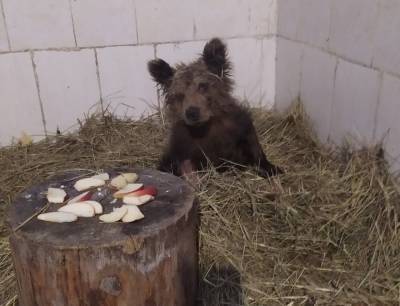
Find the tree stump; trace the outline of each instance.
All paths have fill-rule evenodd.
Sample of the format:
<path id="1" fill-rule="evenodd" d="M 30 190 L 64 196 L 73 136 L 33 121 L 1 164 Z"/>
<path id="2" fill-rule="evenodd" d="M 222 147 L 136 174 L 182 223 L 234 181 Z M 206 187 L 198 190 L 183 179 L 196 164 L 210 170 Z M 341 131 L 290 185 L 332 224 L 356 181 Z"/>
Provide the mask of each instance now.
<path id="1" fill-rule="evenodd" d="M 139 173 L 139 182 L 154 186 L 159 190 L 155 201 L 139 206 L 146 218 L 132 223 L 101 223 L 97 217 L 89 218 L 79 218 L 77 222 L 60 224 L 41 221 L 35 217 L 21 227 L 21 224 L 47 204 L 45 193 L 48 187 L 60 187 L 62 184 L 70 197 L 79 194 L 72 187 L 80 173 L 70 173 L 33 187 L 22 193 L 10 208 L 8 222 L 11 229 L 10 243 L 18 283 L 20 306 L 76 306 L 80 305 L 103 306 L 162 306 L 190 306 L 195 305 L 197 287 L 198 259 L 198 224 L 197 203 L 193 189 L 182 180 L 174 176 L 153 170 L 142 170 L 133 169 L 129 171 Z M 110 193 L 101 200 L 105 213 L 110 212 L 118 203 L 111 204 L 112 196 Z M 62 204 L 50 204 L 48 211 L 56 211 Z M 118 171 L 106 171 L 112 175 L 116 175 Z"/>

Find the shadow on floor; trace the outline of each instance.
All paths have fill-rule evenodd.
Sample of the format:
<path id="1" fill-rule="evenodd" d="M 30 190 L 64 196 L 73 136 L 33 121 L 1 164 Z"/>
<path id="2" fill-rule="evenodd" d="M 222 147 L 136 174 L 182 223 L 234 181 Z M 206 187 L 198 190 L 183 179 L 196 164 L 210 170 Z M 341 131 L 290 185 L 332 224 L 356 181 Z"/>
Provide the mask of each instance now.
<path id="1" fill-rule="evenodd" d="M 244 295 L 241 286 L 241 275 L 236 269 L 231 266 L 220 267 L 214 266 L 208 271 L 202 271 L 202 275 L 199 286 L 199 299 L 197 306 L 238 306 L 244 306 Z"/>

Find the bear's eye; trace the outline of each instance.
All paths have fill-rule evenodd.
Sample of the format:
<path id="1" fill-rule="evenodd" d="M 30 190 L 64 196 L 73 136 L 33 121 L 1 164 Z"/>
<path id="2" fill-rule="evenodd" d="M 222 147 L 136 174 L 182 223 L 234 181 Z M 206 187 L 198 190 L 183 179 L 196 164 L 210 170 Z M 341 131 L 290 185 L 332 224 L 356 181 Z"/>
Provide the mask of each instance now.
<path id="1" fill-rule="evenodd" d="M 201 82 L 203 83 L 199 83 L 198 88 L 199 91 L 202 92 L 206 92 L 208 90 L 209 86 L 209 84 L 207 83 Z"/>

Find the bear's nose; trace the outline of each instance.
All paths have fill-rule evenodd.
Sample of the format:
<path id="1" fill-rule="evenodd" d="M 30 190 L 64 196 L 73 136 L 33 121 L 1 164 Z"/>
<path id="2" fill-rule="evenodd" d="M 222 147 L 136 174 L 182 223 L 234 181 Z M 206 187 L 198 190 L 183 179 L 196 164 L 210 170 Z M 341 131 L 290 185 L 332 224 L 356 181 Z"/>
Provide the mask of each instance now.
<path id="1" fill-rule="evenodd" d="M 190 107 L 185 111 L 185 115 L 187 119 L 193 122 L 195 122 L 199 120 L 200 114 L 200 109 L 197 107 Z"/>

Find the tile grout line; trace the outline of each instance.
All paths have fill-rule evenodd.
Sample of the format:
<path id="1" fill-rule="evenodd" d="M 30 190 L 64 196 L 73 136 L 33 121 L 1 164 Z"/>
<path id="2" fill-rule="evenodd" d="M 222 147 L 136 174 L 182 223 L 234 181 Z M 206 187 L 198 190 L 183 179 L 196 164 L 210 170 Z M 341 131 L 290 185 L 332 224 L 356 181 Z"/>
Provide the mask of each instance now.
<path id="1" fill-rule="evenodd" d="M 278 44 L 277 37 L 275 37 L 275 41 L 274 52 L 275 50 L 274 57 L 274 89 L 273 100 L 273 104 L 272 109 L 276 109 L 277 105 L 277 87 L 278 71 L 277 66 L 278 68 Z"/>
<path id="2" fill-rule="evenodd" d="M 3 18 L 3 22 L 6 34 L 7 44 L 8 44 L 8 48 L 10 51 L 11 53 L 11 44 L 8 29 L 4 8 L 3 0 L 0 0 L 0 5 L 1 13 Z"/>
<path id="3" fill-rule="evenodd" d="M 339 65 L 339 58 L 336 57 L 335 60 L 336 61 L 335 65 L 333 81 L 332 96 L 332 98 L 330 106 L 329 126 L 328 130 L 327 143 L 330 143 L 331 134 L 332 126 L 332 116 L 334 107 L 335 99 L 336 85 L 337 77 L 337 73 Z"/>
<path id="4" fill-rule="evenodd" d="M 161 114 L 162 114 L 161 99 L 160 90 L 157 86 L 156 88 L 157 98 L 158 106 L 160 113 Z M 155 44 L 153 45 L 154 55 L 154 59 L 158 58 L 157 57 L 157 45 Z"/>
<path id="5" fill-rule="evenodd" d="M 260 86 L 260 100 L 265 100 L 265 95 L 263 85 L 264 87 L 264 79 L 265 77 L 264 73 L 266 66 L 264 54 L 264 43 L 262 39 L 261 42 L 261 69 Z"/>
<path id="6" fill-rule="evenodd" d="M 330 2 L 329 17 L 328 35 L 328 37 L 326 41 L 326 45 L 327 49 L 330 49 L 331 41 L 330 39 L 332 34 L 332 24 L 334 8 L 334 0 Z"/>
<path id="7" fill-rule="evenodd" d="M 75 23 L 73 15 L 72 8 L 71 0 L 68 0 L 70 13 L 71 20 L 73 33 L 75 45 L 77 48 L 78 44 L 77 46 L 77 41 L 75 27 Z"/>
<path id="8" fill-rule="evenodd" d="M 137 15 L 136 2 L 137 1 L 133 0 L 133 4 L 134 12 L 135 23 L 136 33 L 136 41 L 138 45 L 139 43 L 139 35 L 138 24 Z"/>
<path id="9" fill-rule="evenodd" d="M 99 49 L 117 47 L 140 46 L 146 46 L 161 45 L 174 44 L 194 42 L 203 42 L 208 39 L 197 39 L 195 40 L 189 40 L 171 41 L 155 42 L 151 42 L 132 44 L 118 44 L 104 45 L 82 46 L 70 47 L 48 48 L 42 48 L 24 49 L 9 51 L 0 51 L 0 55 L 2 54 L 15 53 L 19 53 L 32 51 L 36 52 L 41 51 L 53 51 L 57 52 L 74 51 L 78 51 L 86 49 L 92 49 L 94 48 Z M 244 36 L 240 36 L 223 38 L 223 40 L 240 39 L 252 38 L 255 39 L 268 39 L 276 37 L 272 34 L 265 34 L 267 35 Z"/>
<path id="10" fill-rule="evenodd" d="M 276 3 L 273 14 L 275 14 L 272 16 L 276 16 L 276 20 L 275 18 L 276 23 L 274 27 L 272 27 L 271 20 L 275 19 L 273 18 L 271 18 L 269 23 L 268 24 L 268 33 L 272 33 L 275 37 L 276 40 L 279 32 L 279 23 L 280 17 L 279 12 L 280 4 L 279 2 L 281 1 L 276 0 L 275 3 Z M 273 33 L 274 32 L 270 30 L 274 28 L 275 28 L 275 33 Z"/>
<path id="11" fill-rule="evenodd" d="M 31 62 L 32 64 L 34 74 L 35 82 L 37 90 L 38 98 L 40 106 L 41 113 L 43 126 L 46 137 L 48 136 L 47 128 L 46 125 L 46 121 L 45 117 L 44 108 L 41 96 L 39 81 L 38 75 L 36 67 L 36 64 L 34 60 L 34 55 L 33 51 L 30 51 Z"/>
<path id="12" fill-rule="evenodd" d="M 100 77 L 100 74 L 98 62 L 98 55 L 97 50 L 95 47 L 94 49 L 95 63 L 96 69 L 96 73 L 98 86 L 100 98 L 100 104 L 103 117 L 104 115 L 104 107 L 103 98 L 103 94 Z"/>
<path id="13" fill-rule="evenodd" d="M 374 142 L 377 141 L 376 136 L 377 138 L 376 132 L 377 134 L 378 119 L 378 115 L 380 107 L 381 101 L 381 96 L 383 88 L 383 84 L 384 74 L 383 72 L 380 72 L 379 77 L 379 86 L 377 95 L 377 99 L 375 108 L 374 113 L 374 122 L 373 133 L 372 138 Z"/>
<path id="14" fill-rule="evenodd" d="M 335 57 L 347 62 L 353 64 L 366 68 L 379 72 L 382 72 L 389 75 L 396 77 L 396 78 L 400 78 L 400 73 L 382 70 L 381 68 L 371 65 L 366 64 L 361 62 L 342 55 L 340 55 L 331 50 L 327 48 L 321 47 L 305 42 L 299 40 L 293 39 L 283 36 L 279 34 L 277 37 L 278 38 L 297 43 L 320 51 L 328 54 Z"/>
<path id="15" fill-rule="evenodd" d="M 301 97 L 303 81 L 303 61 L 305 56 L 305 52 L 304 48 L 302 48 L 300 56 L 300 61 L 299 65 L 300 69 L 299 74 L 299 89 L 297 97 L 301 102 Z"/>
<path id="16" fill-rule="evenodd" d="M 381 1 L 378 1 L 377 4 L 377 13 L 373 21 L 373 28 L 374 30 L 372 40 L 372 46 L 373 44 L 372 50 L 372 54 L 370 64 L 372 66 L 374 66 L 374 64 L 376 56 L 377 47 L 376 43 L 377 37 L 377 30 L 379 23 L 380 18 L 382 13 L 382 5 Z"/>

